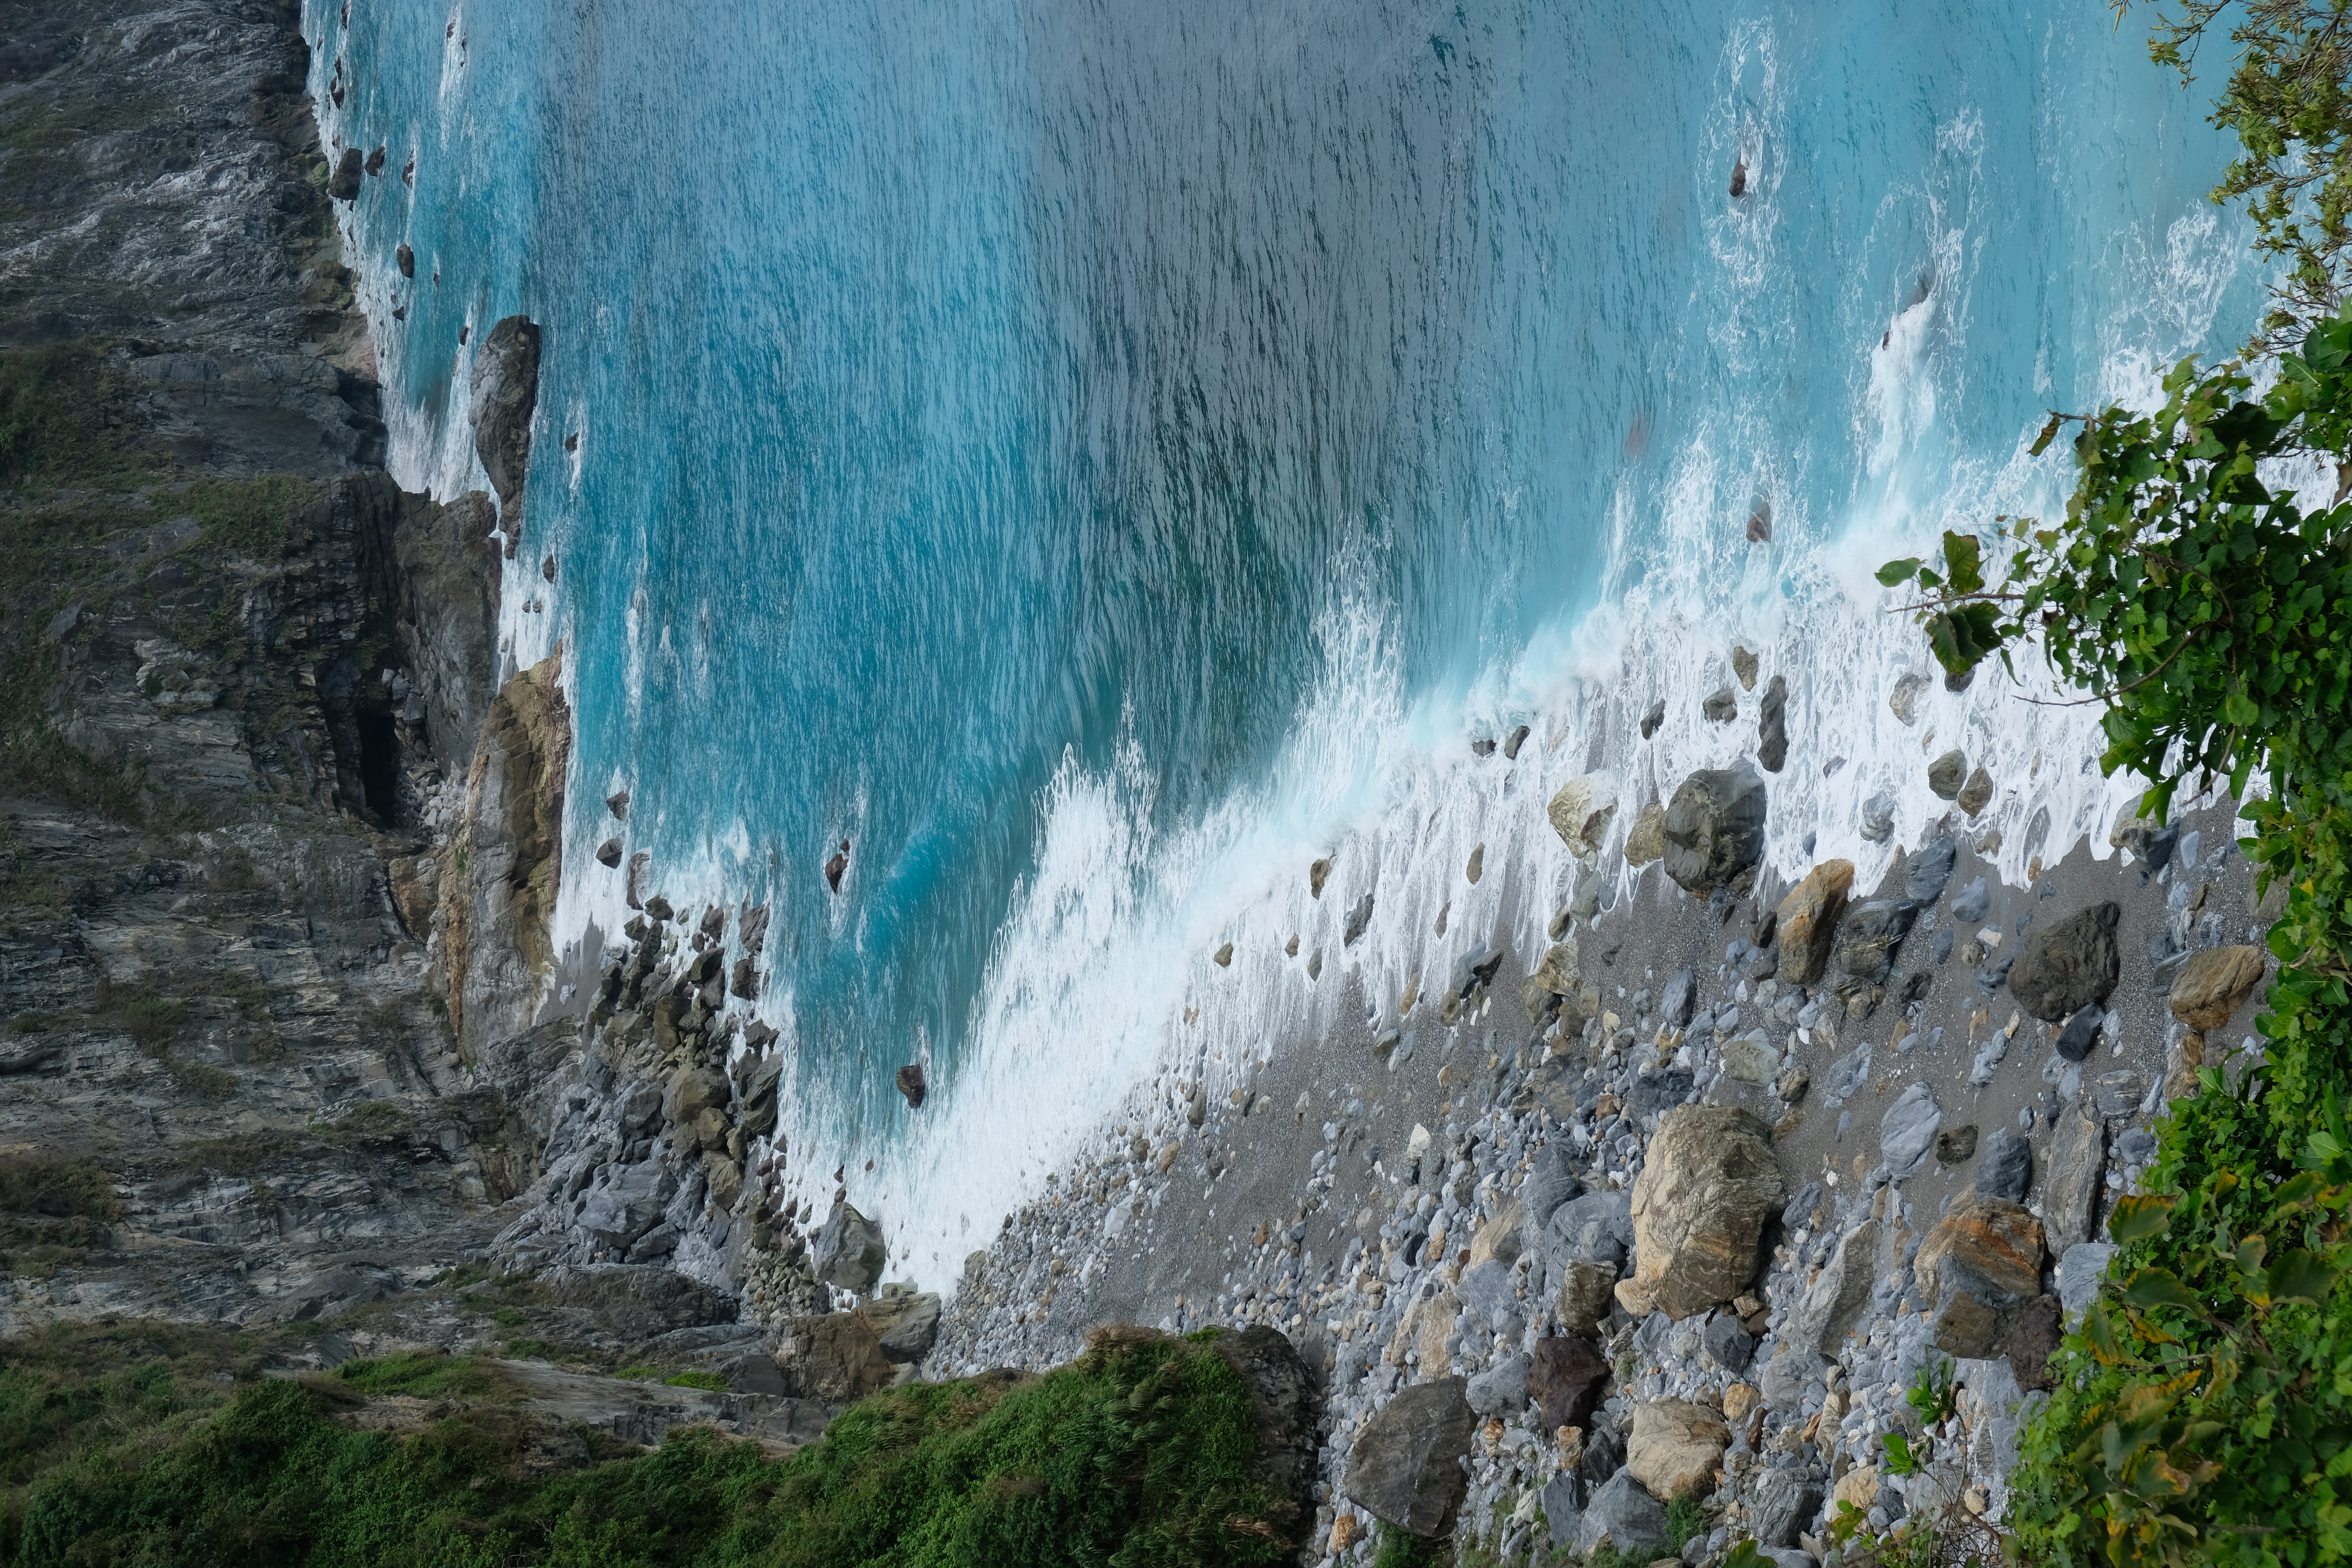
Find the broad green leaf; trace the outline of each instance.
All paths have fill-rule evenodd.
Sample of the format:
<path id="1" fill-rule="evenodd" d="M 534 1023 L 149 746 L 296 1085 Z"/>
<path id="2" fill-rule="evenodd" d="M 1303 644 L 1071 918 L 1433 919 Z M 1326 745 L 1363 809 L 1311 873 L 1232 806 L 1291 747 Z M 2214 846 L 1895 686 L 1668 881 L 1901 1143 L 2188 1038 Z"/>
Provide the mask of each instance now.
<path id="1" fill-rule="evenodd" d="M 2119 1199 L 2109 1223 L 2110 1237 L 2117 1244 L 2126 1244 L 2167 1233 L 2169 1228 L 2175 1200 L 2169 1197 L 2133 1195 Z"/>
<path id="2" fill-rule="evenodd" d="M 2038 457 L 2043 454 L 2060 432 L 2063 425 L 2063 416 L 2053 413 L 2042 427 L 2030 449 L 2031 456 Z"/>
<path id="3" fill-rule="evenodd" d="M 1943 535 L 1946 564 L 1953 592 L 1964 595 L 1980 593 L 1985 588 L 1981 569 L 1979 542 L 1972 535 L 1948 531 Z"/>
<path id="4" fill-rule="evenodd" d="M 1876 580 L 1884 586 L 1894 587 L 1911 580 L 1916 574 L 1921 563 L 1920 558 L 1905 558 L 1884 563 L 1876 572 Z"/>
<path id="5" fill-rule="evenodd" d="M 2158 1307 L 2174 1307 L 2201 1312 L 2203 1304 L 2170 1271 L 2148 1267 L 2136 1271 L 2122 1291 L 2122 1298 L 2130 1304 L 2144 1310 Z"/>
<path id="6" fill-rule="evenodd" d="M 2326 1300 L 2343 1269 L 2306 1249 L 2295 1248 L 2285 1252 L 2269 1272 L 2269 1293 L 2273 1301 L 2297 1300 L 2317 1304 Z"/>

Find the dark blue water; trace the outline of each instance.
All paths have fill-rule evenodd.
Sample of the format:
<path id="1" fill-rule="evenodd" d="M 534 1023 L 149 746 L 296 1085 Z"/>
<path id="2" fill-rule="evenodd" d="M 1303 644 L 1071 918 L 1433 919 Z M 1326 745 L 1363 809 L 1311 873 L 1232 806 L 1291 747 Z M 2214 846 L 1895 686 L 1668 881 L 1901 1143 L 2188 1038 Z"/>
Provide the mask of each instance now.
<path id="1" fill-rule="evenodd" d="M 580 730 L 562 918 L 568 933 L 620 923 L 620 878 L 591 861 L 610 790 L 632 790 L 631 837 L 673 899 L 770 904 L 768 1016 L 796 1042 L 785 1130 L 877 1160 L 876 1203 L 982 1226 L 1131 1085 L 1160 1068 L 1227 1069 L 1282 1029 L 1336 1018 L 1338 976 L 1312 987 L 1276 944 L 1338 916 L 1298 885 L 1306 860 L 1333 848 L 1383 912 L 1345 963 L 1371 1004 L 1472 936 L 1430 937 L 1435 909 L 1520 887 L 1523 928 L 1576 873 L 1541 827 L 1540 795 L 1596 763 L 1622 769 L 1629 806 L 1724 743 L 1685 719 L 1737 633 L 1798 675 L 1796 795 L 1775 807 L 1776 857 L 1850 836 L 1854 801 L 1917 770 L 1874 688 L 1895 652 L 1866 569 L 1935 529 L 2047 501 L 2062 477 L 2021 452 L 2043 407 L 2144 394 L 2164 360 L 2242 333 L 2254 300 L 2237 233 L 2201 201 L 2227 151 L 2103 5 L 1061 4 L 356 4 L 348 27 L 314 4 L 307 31 L 356 84 L 332 132 L 417 160 L 415 187 L 371 180 L 355 213 L 404 481 L 475 486 L 458 333 L 522 310 L 546 329 L 541 416 L 506 631 L 524 663 L 562 640 Z M 2018 763 L 2072 733 L 1956 700 L 1942 723 Z M 1537 724 L 1517 784 L 1475 772 L 1468 740 Z M 1630 763 L 1624 720 L 1654 692 L 1678 695 L 1658 760 Z M 913 1132 L 889 1077 L 920 1057 L 937 1090 Z M 1507 873 L 1466 890 L 1457 851 L 1492 839 Z M 1263 936 L 1228 973 L 1203 955 L 1239 931 Z M 853 853 L 837 896 L 819 872 L 843 837 Z M 417 250 L 414 286 L 383 263 L 402 239 Z M 1742 524 L 1765 501 L 1774 542 L 1751 546 Z M 938 1259 L 966 1249 L 940 1217 Z"/>

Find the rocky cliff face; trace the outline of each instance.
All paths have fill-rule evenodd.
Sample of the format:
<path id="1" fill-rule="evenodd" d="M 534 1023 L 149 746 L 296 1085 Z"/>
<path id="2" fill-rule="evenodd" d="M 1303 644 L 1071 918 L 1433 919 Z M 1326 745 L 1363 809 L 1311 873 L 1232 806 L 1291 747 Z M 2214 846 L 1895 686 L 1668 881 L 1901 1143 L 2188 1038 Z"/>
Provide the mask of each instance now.
<path id="1" fill-rule="evenodd" d="M 372 356 L 339 253 L 293 8 L 214 4 L 96 5 L 15 32 L 0 68 L 0 514 L 7 524 L 0 773 L 0 1198 L 13 1272 L 0 1293 L 0 1332 L 58 1318 L 130 1313 L 244 1322 L 337 1316 L 436 1279 L 509 1222 L 496 1210 L 541 1173 L 517 1082 L 544 1067 L 546 1038 L 525 1035 L 547 951 L 570 719 L 550 666 L 494 690 L 499 552 L 487 495 L 442 505 L 401 492 L 383 473 Z"/>

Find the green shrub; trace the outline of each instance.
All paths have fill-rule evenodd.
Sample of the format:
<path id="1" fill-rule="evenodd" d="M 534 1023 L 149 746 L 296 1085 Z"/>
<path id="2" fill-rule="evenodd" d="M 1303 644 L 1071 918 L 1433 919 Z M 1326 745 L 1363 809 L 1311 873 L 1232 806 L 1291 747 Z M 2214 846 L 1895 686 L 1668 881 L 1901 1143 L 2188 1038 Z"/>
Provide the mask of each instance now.
<path id="1" fill-rule="evenodd" d="M 1213 1350 L 1139 1330 L 1099 1331 L 1080 1360 L 1042 1377 L 1000 1376 L 887 1390 L 844 1412 L 821 1441 L 778 1461 L 703 1427 L 676 1431 L 659 1448 L 562 1474 L 541 1476 L 513 1462 L 529 1440 L 529 1417 L 500 1402 L 496 1374 L 467 1358 L 422 1355 L 348 1363 L 330 1377 L 251 1381 L 210 1413 L 174 1404 L 161 1423 L 99 1432 L 21 1492 L 7 1560 L 30 1565 L 110 1562 L 443 1565 L 822 1564 L 1121 1565 L 1270 1564 L 1286 1559 L 1293 1507 L 1257 1479 L 1250 1393 Z M 482 1401 L 413 1437 L 344 1429 L 334 1415 L 371 1393 Z"/>

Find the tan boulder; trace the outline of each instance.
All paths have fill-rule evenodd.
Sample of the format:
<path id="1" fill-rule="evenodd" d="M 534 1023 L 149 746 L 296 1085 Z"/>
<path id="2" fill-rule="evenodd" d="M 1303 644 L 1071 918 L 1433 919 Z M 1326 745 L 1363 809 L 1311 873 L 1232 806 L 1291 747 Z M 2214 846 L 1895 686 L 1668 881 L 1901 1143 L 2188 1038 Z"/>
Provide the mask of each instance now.
<path id="1" fill-rule="evenodd" d="M 2170 988 L 2168 1002 L 2173 1016 L 2189 1027 L 2201 1032 L 2222 1027 L 2261 982 L 2265 969 L 2263 952 L 2252 946 L 2236 945 L 2210 949 L 2195 953 L 2182 965 Z"/>
<path id="2" fill-rule="evenodd" d="M 1880 1488 L 1879 1473 L 1875 1467 L 1861 1467 L 1848 1471 L 1834 1486 L 1831 1509 L 1832 1518 L 1835 1517 L 1840 1503 L 1852 1503 L 1857 1510 L 1866 1514 L 1876 1503 Z"/>
<path id="3" fill-rule="evenodd" d="M 1468 1251 L 1469 1257 L 1466 1268 L 1474 1268 L 1489 1261 L 1516 1262 L 1521 1253 L 1524 1209 L 1520 1200 L 1514 1198 L 1506 1202 L 1473 1236 Z"/>
<path id="4" fill-rule="evenodd" d="M 1752 1385 L 1742 1383 L 1734 1383 L 1725 1389 L 1723 1394 L 1723 1412 L 1727 1420 L 1737 1422 L 1745 1420 L 1761 1400 L 1759 1391 Z"/>
<path id="5" fill-rule="evenodd" d="M 1646 865 L 1662 858 L 1664 852 L 1665 808 L 1662 802 L 1653 801 L 1642 808 L 1629 832 L 1624 847 L 1624 857 L 1628 864 L 1636 867 Z"/>
<path id="6" fill-rule="evenodd" d="M 1555 1311 L 1566 1333 L 1591 1337 L 1607 1318 L 1613 1301 L 1618 1272 L 1614 1266 L 1587 1259 L 1568 1263 L 1564 1279 L 1556 1294 Z"/>
<path id="7" fill-rule="evenodd" d="M 792 1319 L 786 1325 L 786 1338 L 775 1356 L 793 1394 L 834 1404 L 849 1404 L 890 1384 L 897 1370 L 885 1352 L 878 1335 L 865 1317 L 852 1311 Z"/>
<path id="8" fill-rule="evenodd" d="M 1589 858 L 1599 847 L 1616 808 L 1616 783 L 1610 775 L 1594 773 L 1570 781 L 1554 795 L 1548 807 L 1549 821 L 1578 858 Z"/>
<path id="9" fill-rule="evenodd" d="M 1443 1287 L 1432 1295 L 1414 1301 L 1407 1310 L 1387 1344 L 1383 1358 L 1390 1365 L 1406 1365 L 1408 1350 L 1417 1353 L 1417 1365 L 1423 1378 L 1445 1376 L 1449 1360 L 1444 1345 L 1461 1310 L 1461 1301 L 1451 1287 Z"/>
<path id="10" fill-rule="evenodd" d="M 1814 866 L 1777 907 L 1777 927 L 1780 955 L 1778 976 L 1783 985 L 1813 984 L 1823 976 L 1832 952 L 1837 923 L 1846 905 L 1855 872 L 1852 861 L 1835 858 Z"/>
<path id="11" fill-rule="evenodd" d="M 1779 1210 L 1787 1193 L 1772 1148 L 1770 1127 L 1748 1111 L 1727 1107 L 1684 1105 L 1668 1110 L 1662 1118 L 1632 1194 L 1635 1293 L 1678 1321 L 1706 1310 L 1744 1291 L 1755 1278 L 1760 1237 L 1766 1219 Z"/>
<path id="12" fill-rule="evenodd" d="M 1715 1474 L 1729 1441 L 1729 1431 L 1718 1415 L 1702 1405 L 1678 1399 L 1663 1399 L 1635 1407 L 1625 1460 L 1634 1479 L 1654 1498 L 1668 1501 L 1679 1496 L 1704 1497 L 1713 1490 Z"/>

